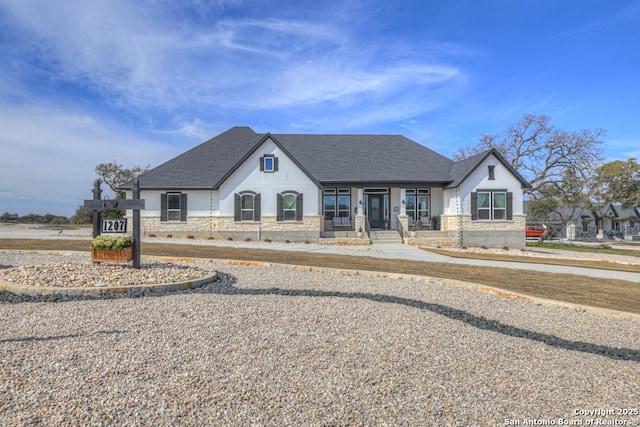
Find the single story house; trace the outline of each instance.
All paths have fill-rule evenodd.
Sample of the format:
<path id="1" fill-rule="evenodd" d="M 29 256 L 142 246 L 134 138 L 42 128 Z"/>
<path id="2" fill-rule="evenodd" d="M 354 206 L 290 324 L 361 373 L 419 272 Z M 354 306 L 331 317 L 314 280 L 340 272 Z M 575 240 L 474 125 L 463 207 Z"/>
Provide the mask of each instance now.
<path id="1" fill-rule="evenodd" d="M 623 238 L 627 240 L 640 240 L 640 208 L 623 208 L 620 204 L 608 203 L 597 203 L 591 209 L 562 207 L 561 211 L 550 216 L 544 225 L 557 227 L 558 231 L 557 236 L 571 240 L 595 241 L 616 238 Z M 528 201 L 524 202 L 524 212 L 528 215 Z"/>
<path id="2" fill-rule="evenodd" d="M 492 150 L 455 162 L 401 135 L 258 134 L 248 127 L 234 127 L 136 178 L 147 208 L 141 211 L 141 232 L 221 238 L 285 241 L 317 241 L 334 238 L 357 239 L 356 234 L 362 228 L 365 240 L 375 231 L 385 229 L 394 230 L 406 242 L 434 242 L 445 245 L 488 246 L 522 248 L 525 243 L 525 216 L 523 212 L 523 191 L 529 184 L 497 151 Z M 121 186 L 130 198 L 135 184 L 134 180 Z"/>
<path id="3" fill-rule="evenodd" d="M 623 208 L 620 204 L 608 203 L 593 211 L 596 218 L 598 238 L 603 239 L 605 238 L 622 237 L 629 240 L 638 240 L 640 233 L 640 210 L 637 208 Z"/>

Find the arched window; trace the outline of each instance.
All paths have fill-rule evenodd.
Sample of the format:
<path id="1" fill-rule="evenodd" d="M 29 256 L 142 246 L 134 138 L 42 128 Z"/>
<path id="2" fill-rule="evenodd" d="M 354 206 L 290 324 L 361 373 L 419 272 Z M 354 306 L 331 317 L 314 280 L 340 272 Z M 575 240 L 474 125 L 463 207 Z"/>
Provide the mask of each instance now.
<path id="1" fill-rule="evenodd" d="M 245 191 L 240 193 L 236 193 L 234 196 L 235 201 L 234 204 L 234 221 L 260 221 L 260 194 L 252 191 Z"/>
<path id="2" fill-rule="evenodd" d="M 296 220 L 296 205 L 297 195 L 293 194 L 284 194 L 283 197 L 283 216 L 284 220 Z"/>
<path id="3" fill-rule="evenodd" d="M 241 197 L 241 220 L 246 221 L 254 221 L 254 194 L 242 194 Z"/>
<path id="4" fill-rule="evenodd" d="M 303 194 L 295 191 L 285 191 L 277 195 L 277 221 L 303 221 Z"/>

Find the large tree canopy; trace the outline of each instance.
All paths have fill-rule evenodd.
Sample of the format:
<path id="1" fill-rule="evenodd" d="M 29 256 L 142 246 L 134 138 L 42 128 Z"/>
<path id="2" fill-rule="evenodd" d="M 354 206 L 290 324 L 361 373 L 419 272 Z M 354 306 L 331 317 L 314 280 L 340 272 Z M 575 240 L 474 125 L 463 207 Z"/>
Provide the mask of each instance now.
<path id="1" fill-rule="evenodd" d="M 626 161 L 619 160 L 607 163 L 601 166 L 596 170 L 595 189 L 595 195 L 606 202 L 616 202 L 621 203 L 624 208 L 640 206 L 640 167 L 635 158 L 631 158 Z"/>
<path id="2" fill-rule="evenodd" d="M 532 187 L 527 191 L 533 199 L 544 198 L 550 187 L 556 187 L 556 183 L 565 182 L 566 171 L 571 170 L 571 175 L 585 183 L 590 182 L 595 169 L 604 159 L 602 147 L 605 131 L 601 129 L 592 130 L 565 131 L 552 126 L 549 116 L 525 114 L 522 119 L 510 126 L 500 134 L 484 134 L 478 145 L 461 148 L 454 155 L 454 159 L 459 160 L 495 147 L 512 166 L 528 180 Z"/>

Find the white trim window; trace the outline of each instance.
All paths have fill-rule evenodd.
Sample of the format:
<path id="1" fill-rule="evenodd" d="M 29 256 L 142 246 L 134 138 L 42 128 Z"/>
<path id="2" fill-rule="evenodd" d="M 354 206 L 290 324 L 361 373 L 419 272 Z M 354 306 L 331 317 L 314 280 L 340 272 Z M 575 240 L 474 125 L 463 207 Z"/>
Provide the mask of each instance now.
<path id="1" fill-rule="evenodd" d="M 325 220 L 331 220 L 335 217 L 350 217 L 351 213 L 351 193 L 350 189 L 324 189 L 323 204 L 323 213 L 325 217 Z"/>
<path id="2" fill-rule="evenodd" d="M 495 220 L 499 221 L 512 219 L 512 193 L 502 190 L 480 190 L 471 194 L 472 210 L 472 220 Z"/>
<path id="3" fill-rule="evenodd" d="M 252 191 L 242 191 L 244 192 L 234 194 L 234 221 L 260 221 L 261 218 L 260 213 L 260 194 Z"/>
<path id="4" fill-rule="evenodd" d="M 430 189 L 406 189 L 406 214 L 414 220 L 420 220 L 420 218 L 429 218 L 430 212 Z"/>
<path id="5" fill-rule="evenodd" d="M 290 220 L 296 220 L 297 194 L 288 193 L 283 195 L 283 220 L 287 221 Z"/>
<path id="6" fill-rule="evenodd" d="M 254 208 L 255 196 L 252 194 L 241 194 L 241 221 L 254 221 Z"/>
<path id="7" fill-rule="evenodd" d="M 277 194 L 277 221 L 303 221 L 303 194 L 293 190 L 289 190 L 281 193 Z"/>
<path id="8" fill-rule="evenodd" d="M 187 220 L 187 194 L 178 192 L 169 192 L 167 193 L 162 193 L 160 196 L 161 209 L 160 218 L 161 221 L 181 221 L 183 222 Z"/>
<path id="9" fill-rule="evenodd" d="M 271 173 L 278 171 L 278 158 L 271 154 L 266 154 L 260 158 L 260 172 Z"/>
<path id="10" fill-rule="evenodd" d="M 181 207 L 181 193 L 167 193 L 167 221 L 180 221 Z"/>

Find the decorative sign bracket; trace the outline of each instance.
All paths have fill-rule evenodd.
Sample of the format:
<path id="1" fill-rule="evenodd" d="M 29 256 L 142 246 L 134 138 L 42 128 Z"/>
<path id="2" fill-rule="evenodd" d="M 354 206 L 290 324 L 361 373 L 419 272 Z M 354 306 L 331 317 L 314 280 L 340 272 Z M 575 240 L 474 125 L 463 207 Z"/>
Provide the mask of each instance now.
<path id="1" fill-rule="evenodd" d="M 104 211 L 118 209 L 133 209 L 133 267 L 140 270 L 140 210 L 145 208 L 145 200 L 140 198 L 140 191 L 138 178 L 134 180 L 133 195 L 133 199 L 124 199 L 102 200 L 101 197 L 102 192 L 101 187 L 101 182 L 99 179 L 95 180 L 93 190 L 93 200 L 84 200 L 84 208 L 89 209 L 93 211 L 93 236 L 94 238 L 101 234 L 101 212 Z"/>

